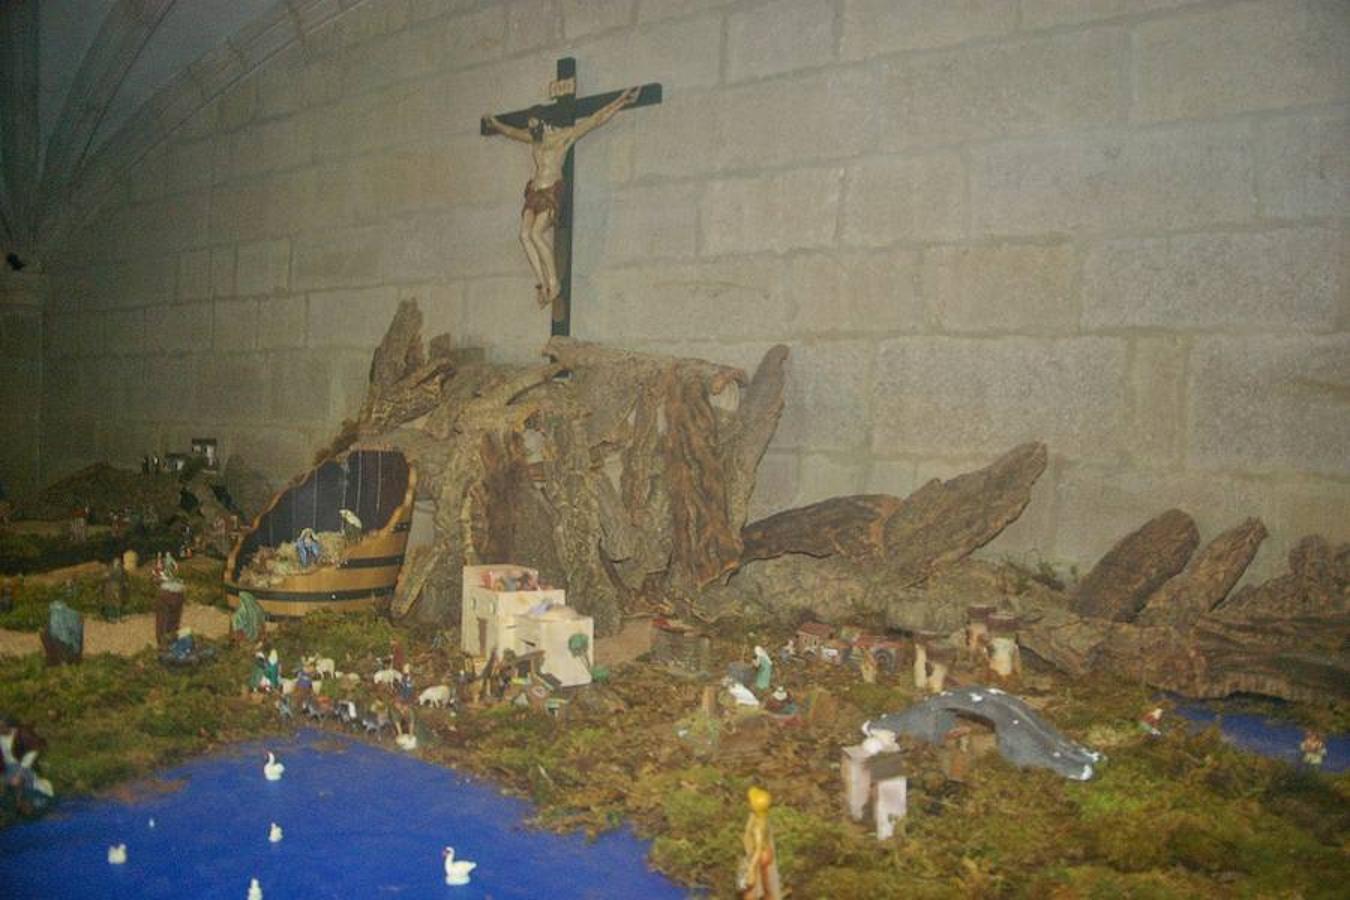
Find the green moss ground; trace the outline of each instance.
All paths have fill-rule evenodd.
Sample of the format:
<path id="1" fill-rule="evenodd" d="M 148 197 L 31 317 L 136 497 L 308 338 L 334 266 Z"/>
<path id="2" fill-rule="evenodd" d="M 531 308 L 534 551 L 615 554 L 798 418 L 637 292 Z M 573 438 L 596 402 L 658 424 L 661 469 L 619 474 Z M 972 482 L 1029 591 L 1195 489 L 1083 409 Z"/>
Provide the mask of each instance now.
<path id="1" fill-rule="evenodd" d="M 799 898 L 957 897 L 1098 898 L 1340 897 L 1350 876 L 1350 779 L 1301 771 L 1232 749 L 1213 732 L 1168 731 L 1162 738 L 1144 738 L 1134 721 L 1151 702 L 1150 690 L 1101 679 L 1070 683 L 1045 673 L 1025 691 L 1070 736 L 1106 750 L 1108 759 L 1090 783 L 1069 782 L 1045 772 L 1019 772 L 993 756 L 981 759 L 965 783 L 947 782 L 931 748 L 910 750 L 910 814 L 893 840 L 881 843 L 841 814 L 839 747 L 856 742 L 864 718 L 910 705 L 917 697 L 902 677 L 869 687 L 848 670 L 804 663 L 781 665 L 775 675 L 799 697 L 824 686 L 839 703 L 833 720 L 798 726 L 719 724 L 716 751 L 677 740 L 674 726 L 697 710 L 700 686 L 639 663 L 616 669 L 611 685 L 574 699 L 563 719 L 506 706 L 462 714 L 428 711 L 419 716 L 422 757 L 483 775 L 538 804 L 538 825 L 599 832 L 626 820 L 653 841 L 652 862 L 685 883 L 711 885 L 714 897 L 730 897 L 746 812 L 745 789 L 761 783 L 776 797 L 771 818 L 784 881 Z M 214 663 L 187 673 L 165 669 L 149 652 L 131 658 L 91 657 L 78 667 L 45 669 L 39 657 L 0 660 L 0 710 L 30 723 L 51 743 L 41 765 L 62 796 L 105 789 L 224 743 L 280 730 L 272 706 L 242 697 L 253 648 L 223 646 Z M 306 651 L 334 657 L 339 668 L 368 675 L 395 637 L 402 641 L 422 685 L 448 678 L 459 655 L 429 633 L 397 628 L 375 615 L 323 615 L 281 626 L 270 639 L 288 665 Z M 753 637 L 722 630 L 716 649 L 722 661 L 746 655 Z M 1294 709 L 1309 722 L 1343 722 L 1343 710 Z M 350 693 L 362 704 L 373 696 L 364 685 Z"/>

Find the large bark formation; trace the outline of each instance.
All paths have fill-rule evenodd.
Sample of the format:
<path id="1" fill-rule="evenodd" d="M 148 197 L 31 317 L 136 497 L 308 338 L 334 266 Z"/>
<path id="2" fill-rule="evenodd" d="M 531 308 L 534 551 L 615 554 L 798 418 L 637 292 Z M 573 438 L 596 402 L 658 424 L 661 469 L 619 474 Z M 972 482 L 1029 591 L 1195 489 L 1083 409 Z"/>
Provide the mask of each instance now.
<path id="1" fill-rule="evenodd" d="M 769 559 L 789 552 L 822 558 L 838 554 L 856 562 L 883 562 L 892 577 L 914 580 L 938 564 L 962 558 L 990 541 L 1019 516 L 1030 500 L 1030 489 L 1046 468 L 1047 452 L 1044 444 L 1030 443 L 1017 446 L 987 467 L 946 481 L 932 480 L 903 500 L 889 495 L 859 495 L 834 498 L 805 507 L 781 512 L 745 527 L 745 559 Z"/>
<path id="2" fill-rule="evenodd" d="M 466 564 L 512 561 L 538 567 L 546 578 L 569 589 L 569 602 L 595 617 L 598 634 L 615 631 L 623 613 L 640 607 L 688 606 L 689 597 L 735 570 L 742 557 L 741 531 L 757 465 L 781 414 L 786 348 L 771 348 L 751 381 L 741 370 L 698 360 L 635 353 L 554 337 L 545 348 L 546 362 L 535 366 L 492 365 L 470 354 L 452 352 L 444 335 L 424 348 L 416 303 L 404 302 L 374 356 L 369 392 L 356 419 L 345 424 L 329 453 L 363 441 L 401 448 L 419 468 L 419 493 L 435 501 L 435 543 L 406 561 L 393 609 L 440 621 L 457 610 L 459 569 Z"/>
<path id="3" fill-rule="evenodd" d="M 991 540 L 1019 515 L 1030 500 L 1030 489 L 1045 469 L 1048 454 L 1043 444 L 1033 443 L 1017 446 L 985 468 L 945 481 L 932 480 L 903 500 L 887 494 L 843 497 L 780 513 L 747 526 L 743 533 L 747 563 L 732 582 L 750 605 L 773 617 L 792 620 L 810 616 L 834 622 L 865 615 L 902 629 L 949 630 L 960 627 L 965 606 L 932 602 L 918 586 L 945 564 L 962 559 Z"/>
<path id="4" fill-rule="evenodd" d="M 539 366 L 495 366 L 439 337 L 424 348 L 416 305 L 404 303 L 374 357 L 369 393 L 357 418 L 344 424 L 330 451 L 365 442 L 400 447 L 418 467 L 420 497 L 435 499 L 435 541 L 409 556 L 395 597 L 394 612 L 441 622 L 457 613 L 462 565 L 510 561 L 531 565 L 568 590 L 570 603 L 595 617 L 598 635 L 616 631 L 623 612 L 656 608 L 711 619 L 727 612 L 792 621 L 808 617 L 912 631 L 956 632 L 964 623 L 967 605 L 992 602 L 1018 613 L 1023 646 L 1070 674 L 1104 669 L 1193 696 L 1209 697 L 1243 690 L 1300 700 L 1345 699 L 1350 684 L 1350 548 L 1307 538 L 1290 553 L 1290 573 L 1228 596 L 1266 534 L 1259 520 L 1249 520 L 1212 541 L 1183 573 L 1199 539 L 1191 517 L 1171 509 L 1124 539 L 1094 568 L 1073 598 L 997 563 L 966 558 L 1019 516 L 1047 462 L 1047 448 L 1035 442 L 1017 447 L 983 469 L 922 487 L 905 499 L 876 494 L 835 498 L 745 524 L 756 469 L 782 411 L 786 347 L 769 349 L 751 380 L 740 370 L 697 360 L 634 353 L 563 338 L 550 340 Z"/>
<path id="5" fill-rule="evenodd" d="M 1145 607 L 1136 620 L 1141 625 L 1162 625 L 1187 626 L 1215 608 L 1224 600 L 1246 570 L 1267 534 L 1264 524 L 1258 518 L 1250 518 L 1216 537 L 1197 554 L 1185 571 L 1168 581 L 1148 599 Z"/>
<path id="6" fill-rule="evenodd" d="M 1294 700 L 1324 702 L 1350 700 L 1350 544 L 1331 549 L 1321 538 L 1311 537 L 1300 542 L 1290 554 L 1291 572 L 1256 586 L 1244 588 L 1216 608 L 1192 619 L 1185 615 L 1167 624 L 1142 624 L 1086 618 L 1061 609 L 1043 608 L 1020 636 L 1024 646 L 1062 670 L 1075 674 L 1102 669 L 1193 697 L 1220 697 L 1237 692 L 1250 692 Z M 1220 537 L 1229 549 L 1257 539 L 1260 530 L 1248 522 Z"/>
<path id="7" fill-rule="evenodd" d="M 1156 589 L 1183 569 L 1199 542 L 1198 530 L 1190 516 L 1180 510 L 1172 509 L 1163 513 L 1117 543 L 1084 578 L 1073 606 L 1079 615 L 1115 621 L 1132 621 Z"/>

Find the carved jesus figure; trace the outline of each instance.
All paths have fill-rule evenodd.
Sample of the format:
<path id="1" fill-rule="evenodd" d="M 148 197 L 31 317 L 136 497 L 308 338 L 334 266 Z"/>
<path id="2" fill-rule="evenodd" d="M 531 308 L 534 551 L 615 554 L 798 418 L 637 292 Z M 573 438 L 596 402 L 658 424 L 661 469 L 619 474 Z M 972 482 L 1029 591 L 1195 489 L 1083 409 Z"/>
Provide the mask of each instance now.
<path id="1" fill-rule="evenodd" d="M 568 150 L 583 136 L 608 121 L 623 108 L 637 100 L 640 88 L 633 86 L 590 116 L 578 120 L 571 126 L 555 127 L 536 115 L 529 116 L 525 129 L 507 125 L 494 116 L 484 116 L 483 121 L 488 130 L 531 145 L 534 171 L 525 188 L 519 237 L 536 280 L 537 298 L 540 306 L 548 306 L 561 292 L 553 243 L 553 229 L 557 219 L 563 191 L 563 168 Z"/>

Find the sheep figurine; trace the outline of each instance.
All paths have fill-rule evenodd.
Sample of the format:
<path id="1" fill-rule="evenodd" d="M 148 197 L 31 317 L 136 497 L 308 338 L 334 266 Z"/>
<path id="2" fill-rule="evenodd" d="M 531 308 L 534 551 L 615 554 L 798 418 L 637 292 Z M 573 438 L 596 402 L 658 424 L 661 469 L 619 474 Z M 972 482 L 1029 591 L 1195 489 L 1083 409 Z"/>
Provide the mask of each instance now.
<path id="1" fill-rule="evenodd" d="M 449 685 L 442 684 L 424 689 L 419 695 L 418 700 L 419 706 L 430 706 L 436 708 L 443 708 L 449 704 L 451 699 L 451 690 Z"/>

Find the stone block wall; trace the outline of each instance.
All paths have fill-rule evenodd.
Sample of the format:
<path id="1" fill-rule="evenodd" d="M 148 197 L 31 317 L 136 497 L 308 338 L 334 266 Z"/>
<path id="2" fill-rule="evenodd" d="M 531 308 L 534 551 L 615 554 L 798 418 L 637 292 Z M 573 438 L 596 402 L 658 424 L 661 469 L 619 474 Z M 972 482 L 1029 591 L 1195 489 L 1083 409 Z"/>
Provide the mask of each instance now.
<path id="1" fill-rule="evenodd" d="M 623 113 L 579 147 L 573 331 L 579 337 L 751 366 L 772 342 L 791 345 L 787 412 L 761 469 L 756 514 L 855 490 L 904 494 L 928 479 L 964 472 L 1023 440 L 1047 440 L 1053 459 L 1025 516 L 987 550 L 1089 565 L 1121 535 L 1171 504 L 1187 508 L 1208 538 L 1247 514 L 1264 517 L 1272 533 L 1256 568 L 1279 569 L 1285 548 L 1309 530 L 1350 540 L 1350 271 L 1350 4 L 1329 0 L 364 0 L 331 18 L 300 19 L 300 40 L 252 71 L 137 162 L 96 214 L 53 255 L 47 324 L 43 475 L 55 475 L 95 456 L 122 462 L 210 435 L 282 476 L 292 475 L 360 402 L 371 351 L 400 298 L 417 296 L 431 326 L 500 359 L 529 360 L 548 336 L 514 232 L 529 159 L 522 145 L 477 136 L 479 114 L 541 102 L 558 56 L 577 56 L 582 93 L 656 80 L 665 84 L 664 104 Z"/>
<path id="2" fill-rule="evenodd" d="M 14 272 L 7 265 L 0 269 L 0 482 L 10 500 L 40 485 L 38 464 L 41 448 L 41 420 L 43 391 L 42 316 L 47 280 L 40 274 Z"/>

